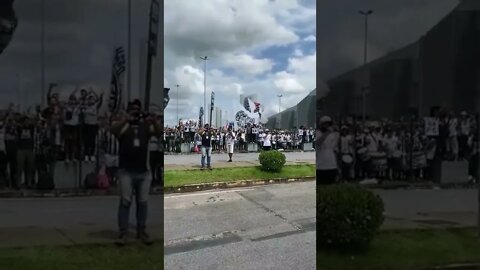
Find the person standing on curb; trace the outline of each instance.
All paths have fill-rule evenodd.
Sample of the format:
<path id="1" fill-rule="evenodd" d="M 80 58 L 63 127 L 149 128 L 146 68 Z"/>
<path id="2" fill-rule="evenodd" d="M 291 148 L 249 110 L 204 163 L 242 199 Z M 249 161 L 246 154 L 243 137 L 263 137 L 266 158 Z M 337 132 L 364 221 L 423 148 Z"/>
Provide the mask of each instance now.
<path id="1" fill-rule="evenodd" d="M 235 134 L 233 132 L 231 128 L 229 128 L 227 132 L 226 138 L 227 150 L 229 157 L 229 161 L 227 162 L 233 162 L 232 159 L 234 151 L 235 138 Z"/>
<path id="2" fill-rule="evenodd" d="M 212 144 L 212 133 L 210 129 L 208 124 L 205 124 L 204 129 L 201 130 L 199 136 L 200 134 L 201 140 L 201 169 L 204 170 L 205 168 L 205 157 L 207 160 L 207 169 L 212 170 L 211 164 Z"/>
<path id="3" fill-rule="evenodd" d="M 120 186 L 120 203 L 118 213 L 118 223 L 120 232 L 117 245 L 123 246 L 127 243 L 129 224 L 129 215 L 134 190 L 136 195 L 137 238 L 147 245 L 151 245 L 153 243 L 146 231 L 147 210 L 148 206 L 148 199 L 152 178 L 147 166 L 148 160 L 148 145 L 151 137 L 160 135 L 162 129 L 157 122 L 151 117 L 141 113 L 141 103 L 138 99 L 128 105 L 127 114 L 117 121 L 112 124 L 112 133 L 115 134 L 119 141 L 119 165 L 118 178 Z"/>

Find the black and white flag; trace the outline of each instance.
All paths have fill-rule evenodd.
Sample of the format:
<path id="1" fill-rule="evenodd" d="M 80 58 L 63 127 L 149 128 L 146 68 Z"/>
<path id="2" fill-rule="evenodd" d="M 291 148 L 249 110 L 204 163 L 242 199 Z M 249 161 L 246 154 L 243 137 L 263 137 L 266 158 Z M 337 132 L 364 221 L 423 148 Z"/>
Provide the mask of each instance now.
<path id="1" fill-rule="evenodd" d="M 123 75 L 125 71 L 126 67 L 125 53 L 123 47 L 116 47 L 113 61 L 112 72 L 110 89 L 110 93 L 109 108 L 110 112 L 117 112 L 121 108 L 123 91 Z"/>
<path id="2" fill-rule="evenodd" d="M 164 88 L 164 108 L 166 108 L 170 100 L 169 94 L 170 88 Z"/>

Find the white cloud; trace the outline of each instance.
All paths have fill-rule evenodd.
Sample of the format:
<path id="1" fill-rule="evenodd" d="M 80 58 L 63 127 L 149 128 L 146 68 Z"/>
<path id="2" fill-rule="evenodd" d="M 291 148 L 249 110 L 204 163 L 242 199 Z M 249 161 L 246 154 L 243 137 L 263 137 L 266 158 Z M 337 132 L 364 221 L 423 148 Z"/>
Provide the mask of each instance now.
<path id="1" fill-rule="evenodd" d="M 241 73 L 252 75 L 260 75 L 266 72 L 271 70 L 273 66 L 273 61 L 269 59 L 257 59 L 247 54 L 240 54 L 238 55 L 229 55 L 225 56 L 223 62 L 226 67 L 230 67 L 236 70 Z"/>
<path id="2" fill-rule="evenodd" d="M 308 42 L 314 42 L 316 41 L 316 37 L 314 35 L 310 35 L 306 37 L 306 39 L 305 37 L 303 41 Z"/>
<path id="3" fill-rule="evenodd" d="M 266 112 L 278 112 L 278 100 L 275 96 L 281 92 L 285 95 L 283 107 L 293 106 L 294 98 L 289 96 L 303 96 L 315 87 L 315 66 L 305 74 L 301 65 L 307 65 L 305 44 L 298 36 L 306 36 L 315 32 L 307 29 L 314 29 L 315 18 L 310 15 L 315 13 L 314 8 L 306 8 L 299 4 L 300 0 L 261 0 L 255 1 L 233 0 L 204 0 L 201 5 L 193 1 L 166 0 L 165 5 L 165 47 L 164 52 L 165 82 L 181 85 L 182 92 L 179 96 L 180 101 L 186 99 L 191 100 L 191 107 L 181 107 L 194 118 L 198 117 L 199 106 L 204 106 L 203 77 L 204 62 L 199 58 L 207 55 L 207 94 L 209 103 L 211 91 L 215 91 L 215 103 L 231 117 L 240 109 L 239 98 L 240 94 L 257 94 L 261 103 L 265 105 Z M 286 45 L 293 45 L 298 48 L 286 66 L 277 66 L 286 62 L 274 53 L 264 54 L 267 49 L 272 51 Z M 175 109 L 169 108 L 165 113 L 166 123 L 176 119 Z M 175 105 L 176 95 L 171 91 L 171 103 Z M 270 103 L 277 101 L 276 109 L 271 109 Z M 305 79 L 310 75 L 312 79 Z"/>
<path id="4" fill-rule="evenodd" d="M 305 89 L 297 79 L 294 74 L 288 73 L 284 71 L 283 71 L 276 73 L 276 78 L 274 81 L 274 85 L 283 92 L 288 93 L 298 93 L 303 92 L 306 90 Z"/>

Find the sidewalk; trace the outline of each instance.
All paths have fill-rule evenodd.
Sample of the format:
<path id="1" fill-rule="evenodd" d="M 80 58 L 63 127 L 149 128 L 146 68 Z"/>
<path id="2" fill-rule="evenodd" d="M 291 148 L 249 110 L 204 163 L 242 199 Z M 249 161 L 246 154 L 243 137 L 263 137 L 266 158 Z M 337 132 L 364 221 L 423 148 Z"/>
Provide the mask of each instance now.
<path id="1" fill-rule="evenodd" d="M 67 228 L 55 227 L 47 228 L 43 227 L 25 227 L 3 228 L 0 229 L 0 249 L 5 248 L 21 248 L 28 247 L 51 246 L 67 246 L 99 244 L 114 244 L 116 237 L 118 237 L 118 233 L 115 228 L 93 227 L 87 224 L 83 227 L 71 227 Z M 160 226 L 149 226 L 148 232 L 154 241 L 157 242 L 163 238 L 163 231 Z M 135 236 L 134 228 L 132 228 L 129 237 L 132 243 L 136 241 Z"/>
<path id="2" fill-rule="evenodd" d="M 235 153 L 233 156 L 233 162 L 229 163 L 228 160 L 229 158 L 227 154 L 218 154 L 212 155 L 212 168 L 233 168 L 246 167 L 259 166 L 258 153 Z M 187 155 L 164 155 L 164 162 L 165 170 L 192 170 L 200 168 L 201 156 L 200 154 L 191 154 Z M 313 165 L 316 164 L 315 159 L 315 152 L 284 152 L 287 161 L 286 165 L 300 165 L 309 164 Z"/>
<path id="3" fill-rule="evenodd" d="M 234 161 L 230 163 L 227 159 L 221 160 L 217 160 L 213 163 L 212 168 L 232 168 L 251 167 L 260 166 L 259 160 L 253 161 Z M 173 164 L 165 164 L 165 170 L 193 170 L 201 168 L 200 161 L 200 155 L 198 164 L 193 163 Z M 287 161 L 285 165 L 315 165 L 315 160 L 298 160 L 296 161 Z"/>

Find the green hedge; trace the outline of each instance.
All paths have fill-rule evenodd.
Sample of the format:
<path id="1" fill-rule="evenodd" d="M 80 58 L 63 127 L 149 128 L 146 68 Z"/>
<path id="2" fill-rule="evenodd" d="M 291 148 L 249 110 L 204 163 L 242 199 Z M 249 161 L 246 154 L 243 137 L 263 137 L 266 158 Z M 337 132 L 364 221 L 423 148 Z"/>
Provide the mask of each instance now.
<path id="1" fill-rule="evenodd" d="M 322 248 L 341 250 L 357 250 L 367 248 L 370 243 L 373 239 L 375 234 L 382 224 L 384 220 L 383 212 L 385 207 L 383 201 L 379 196 L 368 190 L 360 186 L 354 185 L 330 185 L 332 186 L 319 187 L 317 191 L 317 237 Z"/>
<path id="2" fill-rule="evenodd" d="M 259 161 L 261 165 L 261 169 L 264 171 L 271 172 L 280 172 L 285 164 L 286 162 L 286 158 L 284 154 L 280 152 L 276 151 L 264 151 L 266 152 L 261 152 L 259 155 Z"/>

